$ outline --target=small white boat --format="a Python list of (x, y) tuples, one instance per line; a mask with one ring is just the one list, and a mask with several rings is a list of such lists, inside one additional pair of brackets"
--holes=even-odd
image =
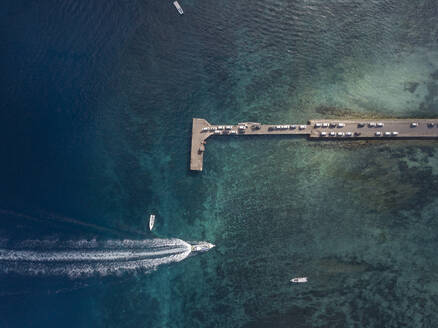
[(153, 214), (151, 214), (149, 218), (149, 227), (150, 231), (152, 231), (155, 221), (155, 215)]
[(179, 1), (174, 1), (173, 4), (176, 8), (181, 16), (182, 15), (184, 14), (184, 13), (182, 8), (178, 2)]
[(291, 282), (296, 283), (303, 283), (307, 282), (307, 277), (295, 277), (297, 278), (293, 278), (289, 281)]
[(209, 250), (214, 247), (215, 247), (215, 245), (207, 242), (199, 242), (195, 244), (191, 244), (191, 251), (196, 252), (205, 252)]

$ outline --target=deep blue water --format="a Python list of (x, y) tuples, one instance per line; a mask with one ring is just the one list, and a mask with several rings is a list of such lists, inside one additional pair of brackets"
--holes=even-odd
[[(435, 141), (327, 143), (310, 142), (301, 138), (240, 138), (209, 141), (201, 175), (188, 171), (191, 118), (202, 117), (213, 123), (256, 121), (267, 123), (298, 122), (327, 117), (438, 117), (438, 3), (429, 0), (333, 1), (310, 0), (242, 1), (180, 1), (186, 15), (179, 16), (170, 1), (38, 1), (4, 1), (0, 5), (0, 96), (0, 248), (15, 251), (30, 248), (51, 252), (66, 248), (85, 252), (84, 241), (96, 241), (101, 252), (108, 241), (179, 238), (186, 241), (206, 240), (218, 245), (207, 253), (160, 266), (154, 270), (119, 270), (102, 274), (101, 266), (92, 266), (90, 275), (74, 276), (74, 266), (51, 264), (34, 273), (34, 261), (23, 265), (0, 261), (0, 327), (436, 327), (438, 298), (437, 271), (438, 155)], [(157, 213), (157, 226), (154, 235), (145, 229), (149, 212)], [(307, 285), (290, 285), (289, 278), (304, 275), (310, 277)]]

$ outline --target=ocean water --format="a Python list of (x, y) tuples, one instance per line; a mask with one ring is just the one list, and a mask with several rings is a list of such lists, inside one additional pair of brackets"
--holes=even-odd
[[(332, 0), (180, 1), (186, 15), (179, 16), (170, 1), (38, 1), (6, 1), (0, 5), (1, 57), (0, 174), (0, 327), (435, 327), (438, 320), (437, 248), (438, 244), (438, 150), (436, 141), (350, 142), (314, 142), (303, 138), (269, 137), (215, 138), (208, 141), (202, 174), (188, 171), (191, 119), (199, 116), (215, 124), (254, 121), (266, 123), (303, 122), (314, 118), (381, 117), (438, 117), (438, 4), (431, 0), (403, 0), (357, 1)], [(204, 255), (188, 256), (185, 242), (204, 240), (217, 245)], [(147, 215), (152, 212), (158, 216), (154, 234), (147, 231)], [(290, 285), (289, 278), (307, 275), (308, 284)]]

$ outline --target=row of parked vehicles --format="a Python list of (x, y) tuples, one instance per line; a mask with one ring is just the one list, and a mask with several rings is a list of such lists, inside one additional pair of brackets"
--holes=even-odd
[(329, 131), (331, 132), (321, 131), (320, 134), (320, 136), (325, 137), (329, 136), (334, 137), (336, 136), (341, 137), (347, 136), (348, 137), (352, 137), (353, 135), (358, 136), (361, 134), (359, 132), (355, 132), (354, 134), (351, 132), (344, 132), (346, 133), (339, 131), (341, 132)]
[(233, 127), (228, 125), (226, 126), (211, 126), (202, 128), (202, 130), (200, 131), (204, 132), (211, 131), (232, 130)]
[[(215, 134), (233, 134), (244, 133), (250, 126), (253, 131), (261, 128), (261, 123), (239, 123), (236, 127), (229, 125), (211, 126), (202, 128), (202, 132), (212, 132)], [(328, 136), (349, 137), (358, 136), (362, 133), (359, 132), (348, 132), (341, 131), (337, 132), (333, 131), (321, 131), (319, 135), (323, 137)], [(314, 128), (343, 128), (347, 125), (342, 122), (314, 122)], [(307, 125), (278, 125), (269, 127), (269, 131), (276, 130), (291, 130), (296, 129), (303, 130), (307, 129)], [(357, 127), (361, 128), (365, 127), (376, 128), (382, 128), (385, 124), (382, 122), (357, 122)], [(400, 134), (397, 131), (387, 132), (376, 131), (374, 136), (396, 136)], [(413, 128), (418, 127), (419, 123), (417, 122), (411, 122), (410, 125)], [(427, 123), (427, 127), (433, 127), (438, 124), (431, 122)]]
[[(329, 137), (327, 136), (333, 137), (337, 136), (338, 137), (345, 137), (360, 136), (362, 132), (344, 132), (340, 131), (338, 132), (332, 131), (328, 132), (324, 131), (321, 131), (320, 134), (321, 137)], [(394, 137), (399, 135), (399, 132), (395, 131), (391, 132), (386, 132), (376, 131), (374, 135), (378, 137), (383, 136), (390, 137), (390, 136)]]
[(292, 129), (290, 130), (297, 129), (302, 130), (306, 129), (307, 126), (305, 125), (277, 125), (272, 127), (271, 126), (270, 130), (285, 130)]
[(358, 127), (366, 127), (364, 126), (368, 125), (368, 127), (384, 127), (384, 123), (382, 122), (371, 122), (367, 123), (362, 122), (358, 123)]
[[(324, 123), (315, 123), (314, 127), (316, 128), (320, 128), (335, 127), (341, 128), (345, 127), (345, 123), (339, 122), (341, 123), (332, 122), (328, 123), (326, 122)], [(372, 128), (375, 127), (379, 128), (384, 127), (384, 123), (382, 122), (367, 122), (369, 123), (364, 122), (360, 122), (356, 125), (360, 128), (367, 126)], [(414, 128), (418, 126), (420, 124), (417, 122), (411, 122), (410, 126)], [(430, 122), (426, 124), (429, 127), (434, 127), (436, 123)]]
[[(225, 125), (213, 126), (203, 127), (201, 131), (202, 132), (214, 132), (214, 134), (237, 134), (238, 131), (242, 133), (248, 128), (248, 123), (243, 123), (239, 123), (237, 126), (237, 130), (231, 125)], [(261, 126), (260, 123), (249, 123), (250, 124), (252, 129), (260, 129)]]
[[(338, 122), (318, 122), (314, 124), (315, 129), (316, 128), (326, 128), (331, 127), (331, 128), (335, 127), (342, 128), (346, 126), (346, 124), (341, 122), (337, 123)], [(364, 122), (360, 122), (356, 125), (359, 127), (366, 127), (364, 126), (372, 127), (384, 127), (384, 123), (382, 122), (372, 122), (366, 123)]]
[(340, 122), (340, 123), (333, 122), (327, 123), (328, 122), (318, 123), (320, 122), (314, 124), (315, 129), (316, 128), (321, 128), (336, 127), (341, 128), (345, 127), (345, 123)]

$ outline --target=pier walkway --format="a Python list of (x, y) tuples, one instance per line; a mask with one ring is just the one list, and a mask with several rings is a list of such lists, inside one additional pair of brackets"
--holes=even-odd
[(206, 139), (212, 136), (231, 136), (254, 135), (306, 135), (310, 138), (343, 140), (350, 139), (413, 139), (438, 138), (438, 119), (388, 119), (371, 121), (369, 120), (311, 120), (306, 124), (292, 124), (274, 125), (262, 124), (254, 122), (245, 122), (232, 125), (212, 125), (204, 119), (197, 118), (193, 118), (191, 148), (190, 169), (196, 171), (202, 171), (203, 167), (203, 155), (205, 151)]

